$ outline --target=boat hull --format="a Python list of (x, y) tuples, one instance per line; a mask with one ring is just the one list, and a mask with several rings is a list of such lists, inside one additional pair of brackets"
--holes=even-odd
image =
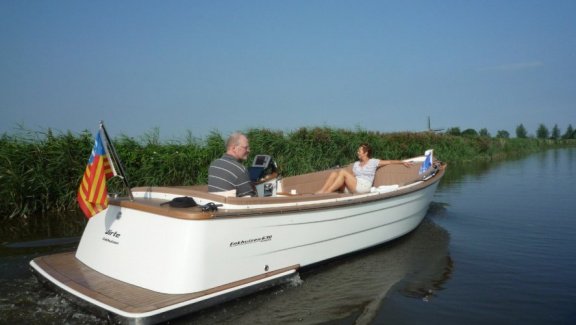
[[(440, 174), (427, 181), (420, 181), (390, 193), (371, 193), (361, 196), (356, 195), (328, 196), (310, 201), (295, 199), (293, 203), (270, 205), (225, 205), (217, 213), (195, 212), (183, 213), (160, 207), (159, 201), (164, 202), (171, 197), (165, 193), (134, 193), (138, 204), (116, 202), (89, 220), (76, 253), (36, 258), (31, 263), (32, 269), (44, 279), (68, 293), (129, 323), (153, 323), (175, 317), (288, 280), (302, 268), (390, 241), (414, 230), (423, 220), (444, 170), (440, 169)], [(143, 297), (140, 302), (132, 297)], [(142, 206), (153, 206), (149, 210)]]
[(191, 220), (161, 217), (150, 213), (114, 206), (89, 220), (76, 254), (78, 259), (95, 270), (116, 279), (158, 292), (173, 294), (183, 294), (201, 291), (293, 265), (305, 266), (386, 242), (410, 232), (422, 221), (435, 189), (435, 184), (427, 188), (388, 199), (327, 209), (314, 209), (297, 212), (244, 217), (232, 217), (217, 219)]

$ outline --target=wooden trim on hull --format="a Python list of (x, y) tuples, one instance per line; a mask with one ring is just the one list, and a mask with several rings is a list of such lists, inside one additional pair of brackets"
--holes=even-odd
[[(254, 285), (259, 288), (271, 285), (264, 285), (271, 280), (293, 274), (299, 269), (300, 265), (295, 265), (224, 285), (198, 292), (183, 294), (164, 294), (139, 287), (111, 278), (96, 271), (87, 266), (75, 257), (75, 252), (67, 252), (47, 256), (37, 257), (31, 262), (31, 266), (41, 275), (55, 285), (84, 300), (84, 296), (110, 308), (100, 307), (123, 317), (139, 318), (139, 315), (153, 316), (162, 313), (157, 311), (161, 310), (165, 313), (171, 311), (171, 306), (178, 305), (178, 309), (185, 307), (187, 301), (198, 300), (189, 304), (204, 302), (204, 298), (209, 299)], [(188, 308), (182, 315), (192, 311)], [(199, 308), (207, 308), (206, 304)], [(224, 299), (217, 302), (228, 300)]]

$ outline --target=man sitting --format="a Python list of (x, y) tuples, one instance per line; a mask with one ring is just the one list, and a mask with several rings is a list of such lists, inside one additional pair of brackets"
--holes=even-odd
[(208, 186), (209, 192), (235, 192), (236, 197), (249, 196), (258, 196), (252, 183), (248, 172), (242, 162), (246, 160), (250, 152), (249, 142), (246, 136), (239, 132), (234, 132), (228, 139), (226, 145), (227, 150), (222, 157), (215, 160), (211, 163), (208, 173)]

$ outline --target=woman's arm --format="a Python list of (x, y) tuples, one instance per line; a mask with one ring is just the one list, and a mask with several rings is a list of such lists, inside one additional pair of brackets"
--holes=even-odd
[(402, 164), (406, 167), (410, 167), (413, 163), (411, 161), (395, 160), (384, 160), (380, 159), (378, 164), (378, 168), (388, 165), (395, 164)]

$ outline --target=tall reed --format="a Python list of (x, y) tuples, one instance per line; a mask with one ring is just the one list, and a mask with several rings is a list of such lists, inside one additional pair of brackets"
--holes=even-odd
[[(422, 155), (426, 149), (434, 148), (436, 157), (448, 162), (457, 161), (488, 160), (513, 154), (533, 152), (558, 143), (531, 139), (496, 139), (485, 137), (465, 137), (431, 133), (383, 133), (359, 129), (353, 130), (318, 127), (314, 128), (302, 128), (289, 132), (261, 129), (250, 129), (245, 132), (250, 139), (251, 155), (249, 163), (255, 154), (271, 154), (277, 162), (283, 175), (288, 176), (345, 165), (355, 160), (356, 150), (361, 143), (368, 142), (374, 147), (374, 157), (386, 159), (399, 159)], [(3, 134), (0, 139), (0, 221), (28, 225), (45, 222), (44, 216), (79, 214), (75, 196), (93, 144), (93, 133), (86, 131), (76, 135), (69, 132), (56, 134), (49, 130), (44, 132), (23, 130), (15, 135)], [(113, 140), (115, 146), (128, 174), (131, 186), (184, 185), (202, 184), (207, 182), (207, 169), (212, 160), (222, 155), (225, 150), (225, 139), (219, 132), (212, 132), (204, 138), (195, 138), (189, 133), (185, 141), (160, 141), (159, 132), (155, 130), (138, 140), (123, 135)], [(116, 179), (110, 183), (110, 192), (120, 192), (123, 186)]]

